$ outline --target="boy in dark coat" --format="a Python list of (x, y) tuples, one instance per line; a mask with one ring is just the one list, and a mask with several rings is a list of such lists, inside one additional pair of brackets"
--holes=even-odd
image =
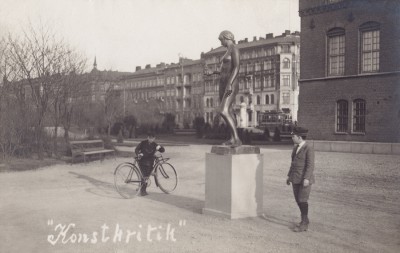
[(290, 168), (287, 179), (287, 185), (293, 184), (292, 185), (294, 196), (301, 213), (301, 222), (295, 227), (294, 232), (302, 232), (307, 230), (309, 222), (308, 215), (308, 201), (311, 190), (311, 186), (315, 181), (313, 171), (314, 173), (314, 152), (313, 148), (305, 142), (308, 130), (300, 127), (295, 127), (292, 133), (292, 139), (295, 145), (292, 152), (291, 156), (292, 160)]
[[(164, 147), (163, 147), (159, 145), (155, 142), (155, 135), (152, 133), (148, 133), (148, 135), (147, 140), (142, 141), (135, 149), (135, 154), (140, 157), (139, 164), (142, 174), (144, 178), (148, 178), (149, 177), (154, 164), (155, 156), (154, 156), (157, 151), (161, 152), (161, 153), (165, 151)], [(147, 190), (146, 192), (147, 185), (144, 181), (141, 190), (141, 195), (143, 196), (148, 195)]]

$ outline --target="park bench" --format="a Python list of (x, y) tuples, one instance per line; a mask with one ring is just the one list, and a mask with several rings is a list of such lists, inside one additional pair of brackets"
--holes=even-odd
[(85, 140), (81, 141), (70, 141), (70, 146), (72, 157), (71, 163), (74, 163), (75, 158), (81, 156), (83, 156), (84, 161), (86, 164), (86, 158), (92, 155), (97, 155), (101, 156), (101, 160), (103, 160), (105, 155), (108, 153), (114, 153), (114, 157), (115, 155), (115, 150), (111, 149), (105, 149), (104, 146), (104, 142), (101, 140)]

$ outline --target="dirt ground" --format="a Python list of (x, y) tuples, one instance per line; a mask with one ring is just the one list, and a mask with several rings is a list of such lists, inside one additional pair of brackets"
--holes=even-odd
[(284, 183), (290, 162), (290, 147), (270, 146), (261, 150), (264, 155), (264, 213), (262, 217), (231, 220), (204, 215), (200, 212), (204, 205), (204, 189), (205, 153), (211, 150), (211, 145), (168, 146), (165, 156), (170, 157), (179, 174), (179, 186), (173, 194), (163, 194), (153, 183), (150, 187), (149, 196), (132, 199), (122, 199), (113, 188), (113, 169), (120, 163), (130, 158), (107, 159), (102, 162), (96, 161), (85, 164), (70, 164), (55, 165), (32, 171), (0, 173), (0, 252), (97, 252), (117, 253), (133, 252), (400, 252), (400, 156), (335, 153), (316, 152), (316, 182), (311, 193), (309, 214), (311, 222), (309, 232), (295, 233), (290, 230), (299, 219), (299, 212), (290, 187)]

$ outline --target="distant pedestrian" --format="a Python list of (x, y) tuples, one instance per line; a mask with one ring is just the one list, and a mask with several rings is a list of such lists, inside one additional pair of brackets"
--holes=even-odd
[[(143, 177), (147, 179), (149, 177), (154, 164), (155, 158), (155, 156), (154, 156), (157, 151), (161, 152), (161, 153), (165, 151), (164, 147), (163, 147), (159, 145), (155, 142), (155, 137), (154, 133), (150, 132), (149, 131), (147, 138), (147, 140), (142, 141), (135, 149), (135, 153), (139, 158), (140, 156), (139, 165), (140, 169), (142, 173)], [(143, 185), (141, 188), (141, 195), (143, 196), (148, 195), (147, 190), (146, 192), (147, 185), (148, 184), (143, 181)]]
[(294, 196), (301, 213), (301, 221), (294, 229), (295, 232), (302, 232), (307, 230), (309, 223), (308, 212), (309, 206), (308, 201), (311, 190), (311, 186), (315, 181), (313, 171), (314, 173), (314, 151), (312, 147), (305, 141), (308, 131), (307, 129), (300, 127), (295, 127), (291, 133), (293, 141), (295, 145), (292, 152), (291, 159), (291, 164), (290, 169), (288, 173), (287, 180), (287, 185), (293, 184), (292, 185)]

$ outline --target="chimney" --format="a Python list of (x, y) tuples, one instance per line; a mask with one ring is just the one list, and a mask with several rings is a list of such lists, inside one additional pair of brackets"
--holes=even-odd
[(147, 64), (145, 67), (145, 69), (150, 69), (151, 68), (151, 64)]
[(266, 34), (266, 39), (274, 38), (273, 37), (273, 33), (270, 33)]
[(141, 70), (141, 66), (136, 66), (136, 71), (137, 71)]
[(253, 36), (253, 41), (257, 41), (257, 36)]
[(158, 68), (164, 68), (165, 67), (165, 63), (163, 62), (160, 63), (155, 66)]
[(246, 44), (248, 42), (248, 38), (245, 38), (244, 41)]
[(285, 30), (285, 35), (290, 35), (290, 30)]

